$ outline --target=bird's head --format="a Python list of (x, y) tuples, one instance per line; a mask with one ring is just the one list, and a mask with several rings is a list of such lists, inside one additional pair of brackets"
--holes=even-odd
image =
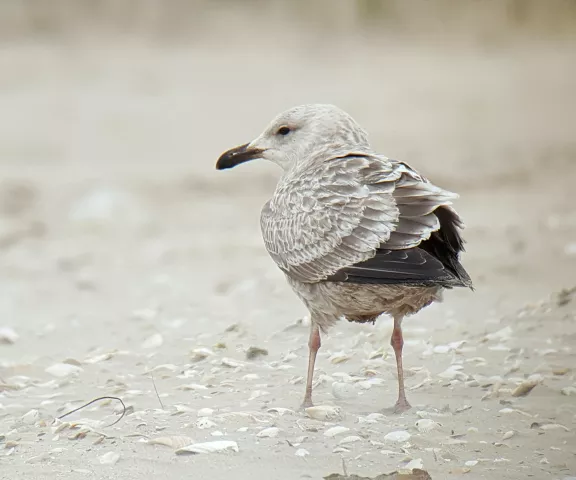
[(216, 168), (219, 170), (231, 168), (250, 160), (263, 159), (271, 161), (287, 171), (293, 166), (319, 150), (347, 146), (354, 148), (368, 147), (367, 134), (349, 114), (332, 105), (313, 104), (295, 107), (277, 116), (257, 138), (250, 142), (224, 152), (217, 161)]

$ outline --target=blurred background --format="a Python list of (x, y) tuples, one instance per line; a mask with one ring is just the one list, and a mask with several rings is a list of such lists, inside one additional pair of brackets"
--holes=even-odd
[[(277, 113), (297, 104), (331, 102), (348, 111), (368, 130), (375, 150), (410, 163), (442, 186), (457, 191), (463, 197), (457, 205), (468, 225), (469, 255), (464, 259), (481, 293), (473, 297), (494, 306), (537, 297), (573, 279), (576, 254), (576, 219), (571, 198), (576, 174), (576, 2), (568, 0), (396, 1), (359, 0), (291, 1), (31, 0), (0, 2), (0, 264), (2, 276), (1, 314), (23, 324), (44, 322), (36, 313), (54, 309), (53, 316), (113, 316), (145, 304), (178, 312), (193, 311), (196, 318), (220, 317), (224, 322), (241, 310), (246, 318), (266, 324), (272, 307), (290, 319), (303, 310), (264, 251), (259, 230), (259, 209), (272, 193), (279, 171), (264, 162), (216, 173), (214, 163), (222, 151), (253, 139)], [(282, 297), (271, 301), (271, 290)], [(103, 320), (90, 325), (99, 330)]]
[[(58, 395), (75, 402), (114, 390), (141, 409), (158, 407), (145, 369), (156, 364), (185, 365), (192, 346), (215, 344), (228, 331), (226, 355), (243, 357), (243, 349), (250, 344), (265, 345), (273, 359), (296, 350), (301, 358), (291, 374), (304, 374), (306, 328), (286, 333), (282, 329), (307, 313), (265, 251), (259, 229), (259, 210), (272, 193), (279, 173), (273, 165), (253, 162), (231, 171), (217, 172), (213, 166), (221, 152), (255, 138), (278, 112), (302, 103), (334, 103), (351, 114), (368, 132), (376, 151), (409, 163), (439, 185), (462, 195), (456, 206), (466, 223), (467, 253), (462, 260), (475, 282), (476, 292), (450, 291), (445, 303), (422, 311), (407, 327), (407, 337), (422, 346), (430, 338), (451, 343), (456, 335), (477, 339), (508, 313), (576, 283), (576, 1), (570, 0), (228, 0), (14, 0), (0, 2), (0, 380), (28, 376), (32, 383), (48, 380), (47, 365), (102, 354), (94, 363), (71, 362), (82, 366), (81, 382), (58, 384)], [(342, 348), (348, 331), (368, 337), (374, 330), (342, 324), (327, 337), (322, 355)], [(284, 377), (269, 384), (284, 385), (277, 398), (292, 408), (299, 402), (301, 386)], [(161, 380), (158, 389), (187, 405), (198, 395)], [(26, 409), (5, 410), (20, 415), (40, 402), (32, 390), (15, 389), (12, 402), (28, 402)], [(564, 336), (567, 317), (562, 312), (545, 325), (546, 334)], [(242, 382), (235, 394), (217, 397), (233, 406), (246, 391)], [(382, 337), (369, 337), (387, 348), (389, 322), (381, 321)], [(355, 368), (355, 362), (333, 367), (323, 357), (320, 368)], [(439, 405), (446, 389), (428, 390)], [(427, 365), (436, 373), (447, 367), (440, 363)], [(495, 350), (485, 355), (501, 365)], [(407, 363), (418, 362), (414, 349)], [(51, 416), (57, 405), (45, 404)]]
[[(279, 172), (270, 164), (250, 164), (229, 172), (215, 172), (214, 163), (222, 151), (253, 139), (276, 114), (296, 104), (330, 102), (348, 111), (369, 131), (375, 150), (410, 163), (438, 183), (463, 195), (458, 207), (468, 225), (469, 255), (464, 259), (481, 293), (473, 297), (494, 306), (535, 298), (574, 279), (576, 218), (572, 199), (576, 168), (576, 2), (568, 0), (396, 1), (357, 0), (279, 1), (21, 0), (0, 3), (0, 219), (1, 315), (31, 328), (46, 321), (37, 313), (49, 311), (54, 319), (99, 316), (109, 319), (144, 304), (179, 312), (194, 312), (195, 318), (228, 320), (242, 310), (245, 318), (266, 324), (272, 307), (290, 319), (302, 308), (263, 249), (258, 223), (260, 207), (272, 193)], [(103, 320), (89, 324), (99, 331)]]

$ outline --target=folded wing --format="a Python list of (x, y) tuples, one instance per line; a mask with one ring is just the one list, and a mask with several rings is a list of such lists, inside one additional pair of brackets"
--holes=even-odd
[[(460, 219), (448, 205), (456, 195), (434, 186), (406, 165), (370, 154), (347, 154), (319, 163), (310, 162), (306, 167), (285, 177), (278, 187), (272, 200), (266, 204), (262, 212), (261, 223), (264, 240), (269, 253), (283, 271), (302, 282), (335, 281), (360, 283), (455, 284), (469, 282), (469, 278), (458, 262), (458, 257), (462, 244), (458, 231)], [(438, 215), (439, 209), (446, 209), (446, 214)]]

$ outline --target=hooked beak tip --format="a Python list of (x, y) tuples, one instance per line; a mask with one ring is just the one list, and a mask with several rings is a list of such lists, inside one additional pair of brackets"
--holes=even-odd
[(242, 163), (259, 158), (265, 150), (249, 147), (249, 144), (245, 144), (231, 149), (223, 153), (219, 158), (216, 164), (216, 170), (222, 170), (232, 168)]

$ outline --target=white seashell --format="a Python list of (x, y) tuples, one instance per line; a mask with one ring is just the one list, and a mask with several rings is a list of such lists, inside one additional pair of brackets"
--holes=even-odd
[(310, 453), (308, 450), (304, 449), (298, 449), (297, 451), (296, 449), (295, 456), (301, 457), (304, 457), (310, 455)]
[(348, 361), (351, 357), (351, 356), (343, 352), (336, 352), (329, 357), (329, 361), (333, 364), (337, 364), (342, 363)]
[(213, 415), (214, 411), (213, 409), (209, 408), (203, 408), (199, 410), (198, 409), (197, 416), (200, 417), (209, 417)]
[(438, 377), (448, 380), (458, 379), (463, 381), (467, 380), (468, 376), (460, 371), (463, 367), (460, 365), (453, 365), (444, 371), (438, 374)]
[(467, 441), (462, 439), (456, 438), (450, 438), (446, 440), (440, 442), (440, 445), (463, 445), (468, 443)]
[(357, 386), (362, 389), (364, 390), (368, 390), (372, 387), (373, 383), (367, 380), (365, 380), (357, 382)]
[(379, 413), (371, 413), (365, 418), (371, 421), (380, 421), (386, 418), (387, 417), (383, 414)]
[(236, 360), (226, 357), (225, 357), (221, 359), (221, 364), (226, 367), (233, 368), (237, 368), (242, 367), (245, 365), (244, 364)]
[(294, 414), (296, 413), (292, 410), (287, 408), (279, 407), (272, 407), (267, 410), (267, 412), (277, 413), (280, 416), (282, 416), (286, 414)]
[(467, 410), (471, 409), (473, 407), (470, 405), (463, 405), (463, 406), (456, 408), (455, 413), (460, 413)]
[(395, 431), (391, 432), (384, 436), (384, 440), (392, 442), (406, 442), (409, 438), (410, 440), (411, 435), (409, 432), (402, 430), (398, 430), (400, 431)]
[(385, 418), (385, 415), (378, 413), (372, 413), (364, 417), (361, 417), (363, 416), (358, 417), (358, 423), (361, 424), (365, 423), (372, 424), (376, 423), (381, 420)]
[(331, 383), (335, 380), (330, 375), (320, 374), (314, 383), (314, 386), (323, 385), (329, 383)]
[(251, 394), (249, 398), (249, 400), (253, 400), (260, 397), (270, 395), (270, 392), (269, 392), (262, 390), (254, 390)]
[(252, 381), (260, 379), (259, 375), (254, 373), (250, 373), (252, 374), (247, 374), (242, 377), (241, 379), (244, 381)]
[(507, 408), (500, 409), (499, 412), (504, 414), (513, 413), (517, 411), (517, 410), (511, 408), (505, 407)]
[(350, 450), (342, 446), (338, 446), (333, 449), (333, 453), (348, 453)]
[(415, 424), (418, 431), (423, 433), (427, 433), (437, 428), (441, 425), (433, 420), (429, 419), (420, 419), (422, 420), (418, 420)]
[(0, 344), (13, 344), (18, 340), (19, 336), (15, 331), (15, 330), (10, 327), (0, 327)]
[(563, 425), (559, 424), (554, 424), (550, 423), (552, 424), (545, 424), (540, 426), (541, 429), (543, 430), (547, 430), (562, 429), (568, 432), (571, 430), (569, 428)]
[(220, 431), (213, 431), (212, 433), (211, 431), (211, 436), (224, 436), (224, 433)]
[(345, 437), (338, 442), (339, 445), (342, 445), (352, 443), (359, 441), (361, 441), (361, 437), (357, 436), (349, 436)]
[(395, 455), (399, 455), (399, 452), (396, 452), (391, 450), (383, 449), (384, 450), (380, 450), (380, 453), (384, 455), (392, 456)]
[(503, 434), (502, 440), (506, 440), (509, 439), (514, 436), (514, 431), (508, 431)]
[(147, 349), (151, 349), (160, 347), (163, 343), (163, 336), (159, 333), (155, 333), (146, 339), (142, 344), (142, 348)]
[(205, 386), (200, 384), (183, 384), (185, 385), (181, 385), (177, 388), (180, 390), (187, 391), (194, 391), (205, 390), (209, 389)]
[(207, 429), (216, 427), (217, 425), (215, 422), (210, 419), (206, 417), (201, 417), (196, 423), (197, 428), (202, 429)]
[(45, 369), (46, 372), (54, 376), (59, 378), (63, 378), (71, 375), (75, 375), (83, 371), (81, 367), (74, 365), (66, 363), (57, 363)]
[(438, 345), (434, 347), (432, 351), (437, 354), (444, 354), (449, 352), (452, 350), (449, 345)]
[(193, 439), (189, 437), (185, 436), (168, 436), (164, 437), (159, 437), (151, 439), (146, 442), (151, 445), (161, 445), (169, 447), (174, 449), (178, 449), (184, 447), (193, 443)]
[(298, 354), (297, 356), (296, 353), (292, 352), (287, 352), (282, 358), (282, 362), (289, 362), (298, 358)]
[(217, 441), (200, 443), (193, 444), (177, 449), (175, 453), (178, 454), (186, 454), (190, 453), (194, 454), (209, 453), (214, 453), (230, 451), (236, 452), (240, 451), (237, 442), (221, 440)]
[(214, 353), (211, 349), (203, 347), (199, 347), (201, 348), (196, 348), (191, 351), (190, 354), (191, 360), (195, 362), (203, 360), (210, 356), (214, 356)]
[(421, 458), (417, 458), (412, 460), (403, 466), (402, 468), (411, 472), (414, 469), (423, 469), (423, 461)]
[(77, 469), (72, 469), (71, 471), (75, 473), (79, 473), (88, 475), (92, 475), (93, 473), (93, 471), (88, 469), (83, 469), (79, 468)]
[(335, 426), (328, 429), (324, 432), (324, 436), (329, 437), (333, 437), (349, 431), (350, 429), (346, 427), (342, 426)]
[(466, 461), (465, 464), (466, 467), (472, 467), (478, 464), (479, 463), (478, 460), (469, 460), (471, 461)]
[(39, 411), (35, 409), (31, 409), (25, 414), (21, 417), (21, 419), (24, 424), (31, 425), (35, 424), (39, 419), (40, 417)]
[(446, 413), (427, 411), (418, 411), (417, 410), (416, 415), (421, 418), (436, 417), (448, 417), (452, 415), (451, 413)]
[(576, 387), (570, 386), (566, 387), (561, 389), (561, 394), (567, 396), (576, 395)]
[(193, 409), (190, 407), (186, 405), (179, 405), (178, 404), (174, 405), (174, 407), (175, 410), (173, 414), (172, 412), (172, 415), (178, 415), (184, 413), (188, 413), (193, 412)]
[[(339, 379), (340, 381), (345, 383), (349, 383), (353, 381), (353, 377), (347, 373), (345, 372), (336, 372), (331, 375), (331, 377), (335, 379)], [(330, 378), (330, 375), (326, 377)]]
[(90, 364), (94, 364), (111, 359), (114, 355), (114, 353), (110, 352), (108, 353), (102, 354), (89, 357), (84, 360), (84, 363)]
[(336, 406), (322, 405), (310, 407), (305, 409), (306, 414), (311, 418), (318, 420), (326, 421), (339, 420), (343, 418), (343, 410), (339, 407)]
[(113, 465), (117, 463), (120, 458), (120, 454), (112, 451), (106, 453), (99, 457), (99, 460), (100, 464), (107, 465)]
[(354, 398), (358, 396), (358, 392), (354, 385), (348, 383), (338, 382), (334, 382), (332, 385), (332, 395), (337, 399), (350, 399)]
[(270, 427), (262, 430), (256, 434), (256, 437), (261, 438), (273, 438), (277, 436), (280, 430), (279, 428), (275, 427)]

